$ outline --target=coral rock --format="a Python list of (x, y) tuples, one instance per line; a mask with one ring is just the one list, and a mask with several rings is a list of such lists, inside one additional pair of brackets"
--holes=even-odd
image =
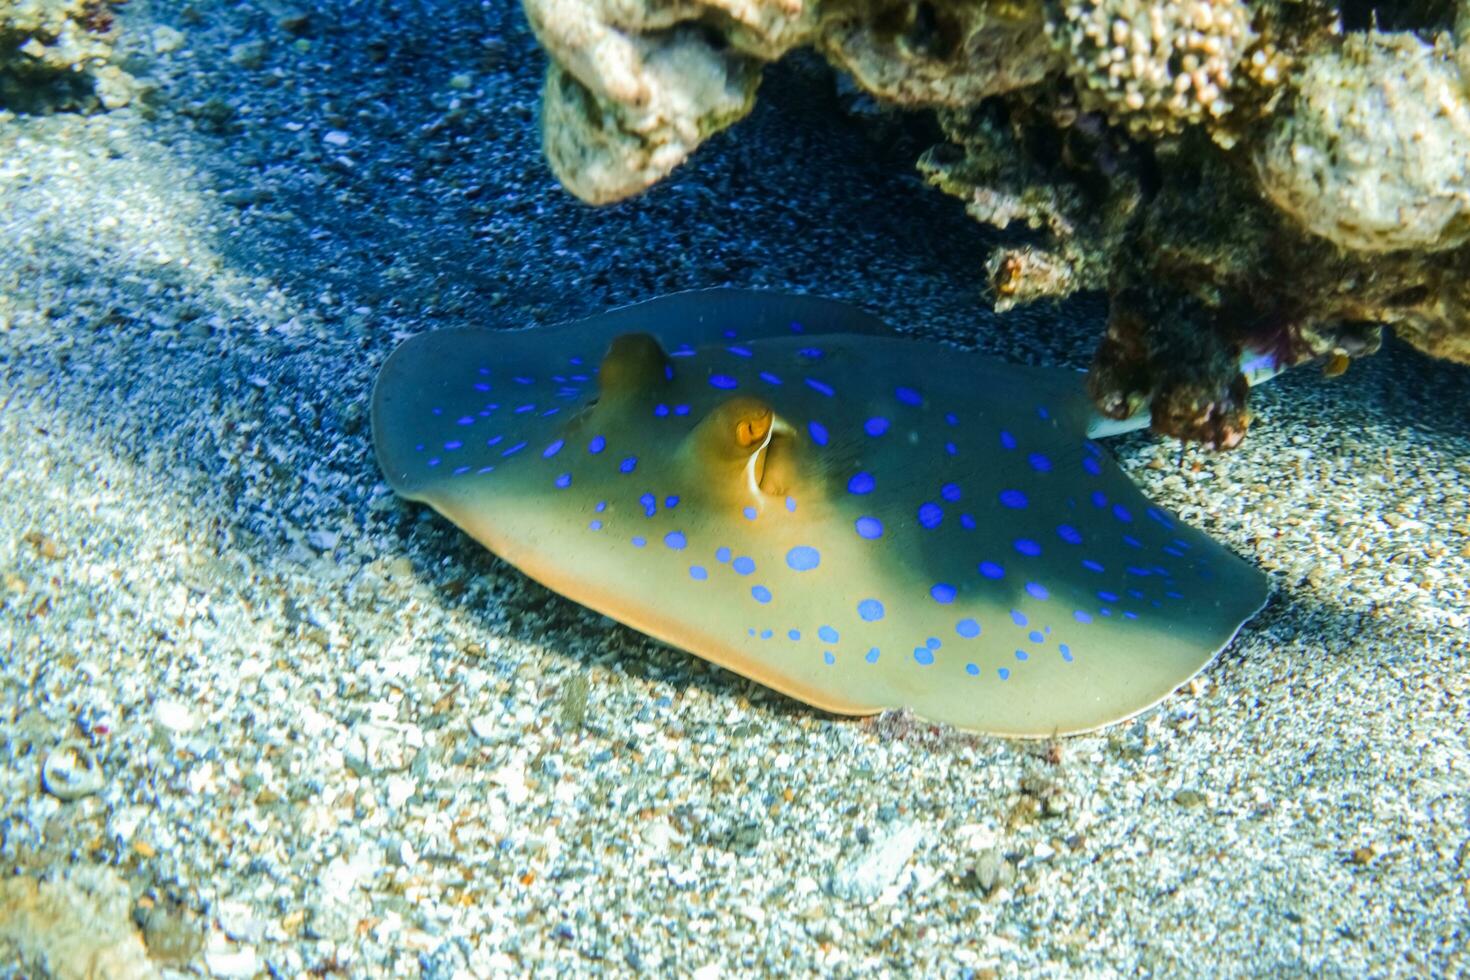
[(1338, 47), (1308, 57), (1293, 83), (1291, 104), (1273, 118), (1269, 135), (1260, 143), (1254, 157), (1263, 190), (1275, 204), (1311, 232), (1348, 249), (1368, 252), (1455, 247), (1470, 239), (1470, 92), (1449, 55), (1409, 34), (1351, 33)]

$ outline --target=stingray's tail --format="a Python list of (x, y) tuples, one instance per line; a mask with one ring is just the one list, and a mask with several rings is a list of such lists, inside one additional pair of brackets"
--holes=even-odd
[[(1242, 352), (1239, 369), (1250, 387), (1254, 388), (1285, 372), (1293, 365), (1284, 364), (1274, 353), (1246, 348)], [(1147, 428), (1151, 421), (1150, 410), (1146, 407), (1133, 415), (1123, 419), (1109, 418), (1095, 412), (1089, 421), (1087, 433), (1090, 438), (1105, 438)]]

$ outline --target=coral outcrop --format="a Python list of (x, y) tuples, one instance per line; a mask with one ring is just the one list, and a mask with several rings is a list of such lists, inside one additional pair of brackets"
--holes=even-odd
[(1383, 325), (1434, 356), (1470, 363), (1470, 0), (1378, 4), (1352, 0), (523, 0), (532, 23), (553, 59), (545, 94), (546, 151), (567, 188), (593, 203), (629, 196), (665, 175), (711, 134), (750, 110), (763, 64), (799, 45), (815, 47), (864, 91), (893, 106), (934, 111), (948, 141), (923, 153), (918, 166), (934, 185), (960, 198), (975, 219), (1014, 233), (983, 265), (998, 309), (1095, 288), (1109, 292), (1111, 313), (1088, 382), (1101, 410), (1120, 417), (1149, 406), (1157, 430), (1222, 448), (1238, 444), (1249, 424), (1248, 389), (1238, 367), (1242, 347), (1264, 350), (1286, 364), (1327, 356), (1335, 368), (1377, 349)]
[(132, 98), (132, 79), (111, 61), (118, 30), (108, 0), (0, 0), (0, 107), (28, 111), (83, 104), (91, 97), (108, 109), (123, 106)]

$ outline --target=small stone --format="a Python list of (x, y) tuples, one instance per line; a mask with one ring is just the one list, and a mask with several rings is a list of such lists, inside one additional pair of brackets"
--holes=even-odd
[(1370, 845), (1366, 845), (1357, 848), (1351, 852), (1350, 858), (1353, 863), (1361, 866), (1369, 864), (1376, 856), (1376, 850)]
[(100, 767), (88, 748), (78, 740), (68, 740), (49, 753), (42, 764), (42, 783), (47, 792), (64, 801), (73, 801), (98, 792), (103, 786), (103, 775)]
[(183, 45), (185, 38), (184, 33), (167, 25), (158, 25), (152, 32), (152, 43), (155, 52), (159, 54), (167, 54), (179, 49)]
[(257, 40), (235, 44), (230, 47), (228, 56), (230, 61), (237, 66), (251, 70), (257, 69), (263, 66), (269, 49), (265, 42)]
[(1002, 888), (1007, 887), (1015, 881), (1016, 868), (1010, 861), (1006, 860), (998, 849), (991, 848), (982, 852), (977, 858), (971, 873), (974, 885), (986, 896), (990, 896)]
[(855, 902), (871, 902), (896, 880), (924, 836), (922, 829), (912, 824), (902, 824), (880, 837), (846, 862), (833, 876), (827, 890), (836, 897)]
[(1180, 806), (1189, 807), (1194, 807), (1202, 805), (1206, 802), (1206, 798), (1203, 794), (1196, 790), (1187, 788), (1178, 790), (1173, 796), (1173, 801)]
[(209, 950), (204, 955), (205, 965), (214, 976), (226, 978), (252, 978), (259, 972), (260, 968), (257, 954), (252, 947), (242, 947), (235, 950)]
[(154, 717), (159, 725), (171, 731), (181, 733), (192, 731), (198, 726), (198, 721), (187, 706), (170, 699), (160, 699), (154, 703)]

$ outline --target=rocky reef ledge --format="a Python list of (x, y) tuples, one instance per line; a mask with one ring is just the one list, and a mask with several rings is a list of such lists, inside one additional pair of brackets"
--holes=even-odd
[(1383, 325), (1431, 356), (1470, 362), (1470, 0), (1421, 0), (1392, 4), (1340, 0), (523, 0), (529, 20), (552, 60), (543, 95), (543, 147), (560, 181), (583, 200), (603, 204), (638, 193), (670, 173), (710, 135), (740, 120), (752, 108), (764, 65), (797, 47), (813, 47), (843, 74), (839, 81), (881, 112), (932, 111), (945, 138), (917, 161), (932, 184), (961, 199), (975, 220), (1017, 233), (987, 256), (977, 256), (998, 310), (1091, 289), (1108, 292), (1111, 312), (1088, 381), (1100, 409), (1120, 418), (1148, 406), (1158, 431), (1224, 449), (1239, 443), (1250, 421), (1239, 351), (1250, 346), (1289, 364), (1321, 357), (1333, 372), (1378, 348)]

